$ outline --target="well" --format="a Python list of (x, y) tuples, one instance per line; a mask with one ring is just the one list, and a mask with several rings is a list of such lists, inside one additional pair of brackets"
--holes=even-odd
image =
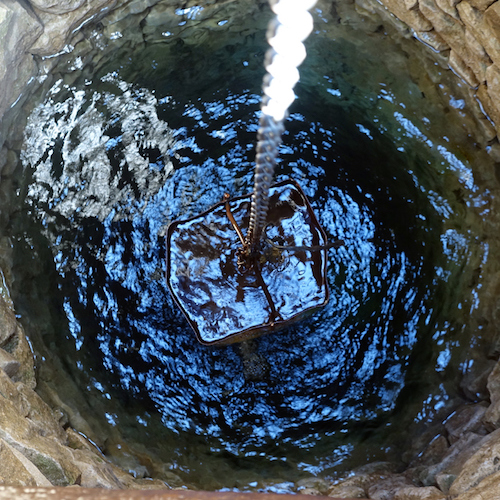
[(317, 30), (309, 42), (297, 103), (290, 116), (279, 176), (292, 176), (302, 183), (330, 237), (346, 238), (347, 248), (331, 255), (330, 278), (335, 291), (330, 308), (288, 332), (220, 352), (197, 346), (169, 304), (162, 282), (161, 243), (166, 225), (177, 217), (193, 214), (220, 200), (228, 188), (240, 194), (251, 186), (252, 138), (262, 70), (263, 32), (269, 16), (265, 2), (52, 2), (0, 3), (1, 59), (1, 246), (2, 292), (0, 333), (2, 413), (0, 477), (9, 486), (75, 486), (109, 488), (177, 488), (297, 493), (363, 498), (467, 498), (475, 493), (496, 494), (498, 413), (497, 266), (498, 225), (497, 54), (496, 2), (359, 2), (319, 2), (315, 11)]

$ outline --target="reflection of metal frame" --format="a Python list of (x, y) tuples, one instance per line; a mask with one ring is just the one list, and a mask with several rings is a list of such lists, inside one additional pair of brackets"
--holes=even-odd
[(207, 345), (225, 345), (253, 338), (285, 327), (326, 304), (329, 298), (326, 274), (328, 252), (325, 235), (304, 192), (295, 181), (287, 180), (271, 187), (266, 233), (269, 239), (280, 238), (279, 246), (264, 240), (261, 253), (255, 256), (251, 266), (244, 269), (238, 266), (238, 251), (242, 245), (235, 227), (246, 228), (249, 222), (251, 194), (221, 201), (201, 214), (186, 220), (173, 222), (167, 230), (166, 243), (166, 280), (173, 297), (194, 331), (200, 343)]

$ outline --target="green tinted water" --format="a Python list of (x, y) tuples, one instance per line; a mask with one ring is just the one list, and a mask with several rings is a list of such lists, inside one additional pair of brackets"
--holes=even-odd
[[(478, 309), (483, 268), (491, 257), (482, 227), (489, 216), (489, 194), (467, 157), (473, 146), (463, 142), (461, 86), (451, 95), (443, 82), (440, 97), (450, 99), (447, 117), (421, 90), (430, 82), (415, 74), (419, 63), (406, 58), (405, 50), (379, 31), (353, 31), (359, 16), (341, 25), (320, 5), (316, 12), (317, 32), (312, 34), (280, 154), (276, 180), (292, 177), (302, 185), (330, 239), (344, 239), (345, 246), (330, 253), (328, 274), (331, 302), (312, 317), (283, 332), (258, 339), (248, 352), (235, 346), (219, 349), (201, 347), (170, 297), (164, 280), (165, 228), (175, 219), (195, 215), (221, 200), (226, 191), (235, 196), (251, 191), (254, 148), (258, 118), (265, 28), (270, 13), (251, 4), (240, 11), (231, 2), (225, 8), (171, 12), (171, 29), (152, 30), (153, 12), (138, 24), (144, 37), (107, 27), (93, 32), (52, 70), (45, 87), (50, 89), (31, 113), (26, 129), (16, 214), (8, 230), (14, 242), (16, 307), (36, 348), (41, 373), (50, 373), (50, 357), (56, 354), (70, 379), (86, 394), (87, 413), (103, 450), (136, 472), (146, 464), (148, 475), (207, 489), (257, 489), (286, 492), (298, 478), (313, 475), (329, 476), (370, 459), (398, 459), (401, 441), (399, 424), (427, 422), (453, 408), (458, 399), (457, 377), (467, 358), (467, 348), (476, 341), (465, 320)], [(136, 458), (129, 460), (119, 449), (135, 450)], [(248, 364), (263, 368), (250, 378)]]

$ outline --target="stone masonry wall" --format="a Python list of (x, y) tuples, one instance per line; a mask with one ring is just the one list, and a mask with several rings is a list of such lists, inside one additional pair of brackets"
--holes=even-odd
[[(31, 348), (18, 321), (0, 270), (0, 485), (33, 486), (68, 485), (111, 488), (162, 488), (168, 485), (161, 480), (136, 479), (110, 463), (96, 451), (92, 444), (68, 424), (81, 417), (60, 404), (61, 410), (52, 408), (33, 391), (37, 383)], [(342, 483), (309, 489), (333, 496), (393, 500), (443, 500), (447, 498), (497, 500), (500, 489), (500, 364), (491, 361), (492, 372), (480, 376), (489, 390), (490, 401), (467, 406), (446, 421), (446, 430), (430, 442), (407, 471), (396, 474), (378, 464), (356, 471)], [(41, 83), (44, 71), (57, 54), (72, 49), (66, 45), (71, 36), (84, 24), (97, 21), (113, 12), (115, 19), (150, 7), (159, 0), (0, 0), (0, 173), (5, 177), (18, 161), (8, 143), (22, 137), (22, 121), (16, 121), (17, 105), (28, 98), (29, 86)], [(354, 0), (361, 11), (383, 10), (387, 17), (396, 16), (413, 35), (444, 59), (458, 76), (467, 83), (493, 125), (487, 139), (493, 150), (500, 151), (500, 145), (494, 134), (500, 135), (500, 0)], [(172, 5), (187, 5), (195, 0), (171, 0)], [(0, 241), (0, 256), (6, 253)], [(198, 0), (211, 5), (214, 0)]]
[(487, 117), (494, 123), (497, 135), (500, 133), (500, 1), (496, 0), (379, 0), (381, 4), (412, 30), (415, 37), (427, 45), (434, 51), (447, 57), (450, 68), (473, 89)]

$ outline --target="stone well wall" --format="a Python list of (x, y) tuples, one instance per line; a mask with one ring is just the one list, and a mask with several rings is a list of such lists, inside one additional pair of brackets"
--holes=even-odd
[[(32, 353), (22, 328), (16, 319), (8, 291), (9, 276), (0, 270), (0, 484), (24, 486), (74, 485), (113, 488), (163, 488), (170, 485), (168, 481), (138, 480), (108, 462), (85, 436), (71, 427), (82, 417), (60, 402), (58, 410), (52, 399), (50, 407), (34, 390), (37, 384)], [(378, 500), (443, 499), (448, 495), (463, 500), (470, 498), (497, 498), (500, 481), (498, 459), (500, 451), (500, 365), (491, 360), (489, 370), (477, 376), (485, 389), (488, 381), (489, 400), (465, 406), (448, 419), (443, 429), (436, 430), (420, 448), (422, 452), (406, 471), (397, 473), (387, 464), (374, 464), (356, 471), (342, 482), (332, 485), (319, 481), (312, 482), (308, 492)], [(117, 24), (130, 13), (140, 12), (154, 5), (158, 0), (0, 0), (0, 173), (3, 181), (17, 164), (16, 143), (22, 141), (23, 121), (22, 107), (31, 90), (43, 84), (44, 78), (60, 54), (73, 50), (68, 41), (76, 44), (80, 27), (111, 15)], [(480, 102), (487, 118), (483, 116), (485, 138), (483, 142), (500, 161), (500, 146), (497, 135), (500, 131), (500, 2), (490, 0), (379, 0), (355, 0), (356, 7), (361, 12), (381, 14), (408, 34), (423, 42), (463, 80)], [(171, 6), (216, 4), (218, 0), (171, 0)], [(0, 237), (0, 268), (8, 257), (9, 247)], [(0, 197), (4, 189), (0, 183)]]
[(391, 13), (408, 26), (416, 38), (447, 59), (450, 68), (464, 81), (468, 84), (481, 104), (484, 112), (494, 125), (498, 136), (500, 132), (500, 1), (494, 0), (380, 0), (381, 4)]

